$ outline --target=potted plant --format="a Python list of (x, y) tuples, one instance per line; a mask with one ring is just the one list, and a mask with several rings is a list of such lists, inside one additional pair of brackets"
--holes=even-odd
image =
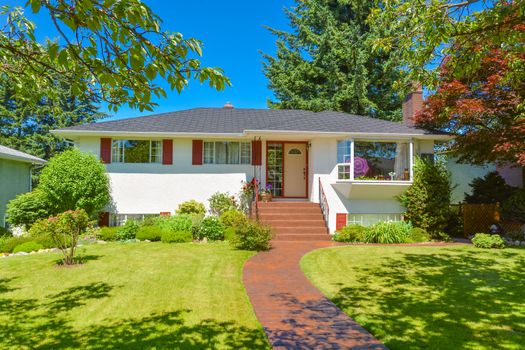
[(271, 190), (272, 190), (272, 186), (271, 184), (267, 184), (265, 188), (260, 190), (259, 196), (263, 202), (268, 202), (272, 201), (272, 197), (273, 198)]
[(394, 181), (396, 177), (397, 174), (396, 173), (392, 171), (393, 172), (389, 172), (388, 174), (390, 178), (391, 181)]

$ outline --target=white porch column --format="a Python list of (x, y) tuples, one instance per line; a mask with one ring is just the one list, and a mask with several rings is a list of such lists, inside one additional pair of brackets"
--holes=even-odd
[(413, 181), (413, 177), (414, 173), (413, 169), (414, 161), (414, 143), (412, 139), (409, 144), (409, 148), (410, 166), (410, 181)]
[(350, 176), (350, 180), (353, 181), (354, 179), (354, 139), (351, 139), (351, 145), (350, 143), (351, 148), (350, 152), (351, 160), (350, 158), (351, 163)]

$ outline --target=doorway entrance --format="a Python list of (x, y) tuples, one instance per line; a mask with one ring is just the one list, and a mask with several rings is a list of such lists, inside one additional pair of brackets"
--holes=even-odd
[(306, 198), (308, 185), (308, 157), (307, 142), (267, 141), (267, 166), (266, 183), (272, 185), (272, 193), (274, 197), (299, 198)]

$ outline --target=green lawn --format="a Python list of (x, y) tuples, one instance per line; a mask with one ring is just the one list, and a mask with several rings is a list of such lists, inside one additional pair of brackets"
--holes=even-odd
[(301, 265), (306, 274), (319, 289), (347, 313), (392, 349), (523, 349), (525, 345), (525, 249), (483, 250), (465, 246), (433, 247), (405, 247), (347, 246), (317, 250), (303, 257)]
[(70, 348), (107, 349), (133, 348), (138, 349), (160, 348), (187, 349), (219, 348), (223, 349), (256, 348), (269, 348), (262, 328), (256, 319), (242, 283), (242, 269), (244, 262), (254, 253), (234, 250), (224, 243), (209, 244), (111, 243), (84, 247), (81, 251), (87, 261), (84, 265), (71, 268), (59, 268), (54, 264), (61, 255), (54, 253), (0, 259), (0, 348), (21, 349), (25, 348), (58, 349)]

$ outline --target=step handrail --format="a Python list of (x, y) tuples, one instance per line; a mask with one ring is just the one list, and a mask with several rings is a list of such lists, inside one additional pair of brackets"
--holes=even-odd
[(322, 184), (320, 176), (319, 179), (319, 201), (322, 213), (325, 220), (326, 225), (329, 225), (329, 206)]

